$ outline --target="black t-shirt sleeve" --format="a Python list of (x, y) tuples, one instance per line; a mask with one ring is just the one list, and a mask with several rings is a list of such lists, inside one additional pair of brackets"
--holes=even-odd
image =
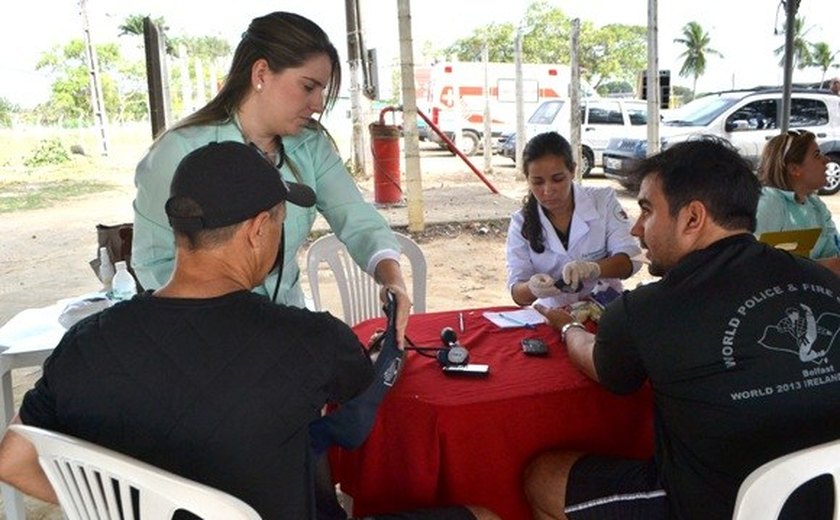
[(77, 327), (73, 327), (67, 332), (54, 350), (44, 363), (42, 375), (31, 390), (27, 391), (23, 399), (19, 413), (21, 421), (25, 424), (58, 431), (57, 402), (54, 387), (55, 379), (61, 376), (61, 370), (56, 370), (57, 366), (62, 364), (66, 357), (72, 355), (76, 339)]
[(346, 324), (331, 316), (331, 323), (328, 334), (330, 341), (326, 344), (330, 346), (335, 364), (332, 378), (328, 383), (328, 390), (331, 401), (341, 403), (357, 395), (372, 383), (374, 374), (372, 365), (355, 333)]
[(609, 390), (618, 394), (628, 394), (640, 388), (646, 379), (646, 374), (637, 348), (629, 333), (630, 329), (629, 317), (625, 293), (622, 297), (614, 301), (603, 314), (599, 323), (593, 354), (593, 358), (596, 372), (601, 384)]

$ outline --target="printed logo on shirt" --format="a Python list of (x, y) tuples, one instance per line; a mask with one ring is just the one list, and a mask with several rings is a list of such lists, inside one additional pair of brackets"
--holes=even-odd
[(602, 259), (608, 256), (606, 246), (595, 251), (586, 252), (581, 255), (582, 259), (592, 261)]
[(619, 206), (614, 209), (614, 211), (613, 215), (615, 219), (621, 222), (628, 222), (629, 218), (627, 214), (622, 207)]
[(822, 313), (816, 319), (810, 307), (800, 302), (799, 307), (788, 307), (785, 311), (784, 316), (774, 325), (767, 326), (759, 344), (768, 349), (789, 353), (797, 356), (802, 363), (826, 364), (828, 360), (826, 355), (832, 347), (840, 327), (840, 315), (832, 313)]
[[(840, 333), (840, 313), (828, 312), (815, 313), (811, 306), (800, 301), (787, 306), (774, 317), (768, 316), (769, 323), (764, 326), (760, 338), (755, 338), (755, 342), (765, 349), (779, 353), (801, 366), (801, 376), (788, 381), (769, 382), (764, 386), (731, 392), (731, 398), (738, 401), (759, 398), (816, 387), (826, 384), (840, 382), (840, 373), (836, 372), (829, 355)], [(738, 308), (728, 322), (723, 334), (721, 353), (724, 366), (732, 370), (737, 364), (735, 353), (736, 338), (740, 327), (753, 312), (760, 310), (765, 303), (783, 296), (789, 301), (793, 293), (825, 296), (828, 304), (839, 304), (840, 299), (832, 290), (820, 285), (803, 283), (769, 287), (747, 298)], [(743, 338), (739, 342), (743, 343), (749, 339)]]

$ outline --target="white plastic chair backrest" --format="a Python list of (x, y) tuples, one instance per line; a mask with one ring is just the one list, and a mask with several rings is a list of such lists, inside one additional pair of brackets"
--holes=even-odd
[[(379, 295), (379, 287), (372, 277), (356, 265), (343, 244), (335, 234), (328, 234), (314, 241), (307, 251), (307, 273), (313, 300), (314, 310), (322, 310), (321, 295), (318, 279), (318, 269), (321, 262), (326, 262), (334, 274), (344, 314), (344, 321), (351, 326), (367, 319), (382, 316), (382, 305)], [(409, 261), (411, 269), (412, 290), (410, 295), (413, 303), (412, 312), (426, 312), (426, 262), (421, 249), (412, 239), (399, 233), (395, 234), (402, 253)]]
[(829, 474), (833, 476), (835, 497), (834, 502), (834, 519), (840, 519), (840, 440), (838, 440), (797, 451), (770, 461), (751, 472), (740, 486), (733, 515), (733, 520), (776, 520), (787, 498), (802, 484), (820, 475)]
[[(173, 474), (151, 465), (103, 447), (67, 435), (15, 423), (10, 429), (23, 436), (35, 446), (40, 464), (55, 491), (66, 518), (70, 520), (169, 520), (175, 511), (184, 509), (206, 520), (260, 520), (260, 515), (243, 501), (216, 489)], [(135, 517), (135, 509), (124, 504), (133, 504), (132, 489), (137, 489), (139, 517)]]

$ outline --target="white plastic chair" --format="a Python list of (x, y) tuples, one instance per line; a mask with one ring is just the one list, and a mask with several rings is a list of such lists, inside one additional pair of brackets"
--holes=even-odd
[(785, 502), (794, 490), (804, 483), (820, 475), (829, 474), (833, 476), (835, 498), (834, 503), (834, 519), (840, 519), (840, 440), (838, 440), (797, 451), (770, 461), (751, 472), (740, 486), (733, 515), (733, 520), (776, 520)]
[[(314, 241), (307, 251), (307, 273), (312, 294), (314, 310), (322, 310), (321, 295), (318, 278), (318, 270), (321, 262), (326, 262), (334, 273), (344, 315), (344, 321), (351, 326), (367, 319), (382, 316), (382, 305), (379, 295), (379, 288), (374, 279), (355, 264), (344, 245), (340, 241), (335, 234), (328, 234)], [(401, 234), (395, 233), (403, 255), (408, 258), (411, 269), (412, 290), (410, 295), (413, 303), (412, 312), (426, 312), (426, 262), (421, 249), (412, 239)]]
[(15, 424), (9, 428), (23, 436), (35, 445), (39, 461), (57, 495), (67, 520), (135, 520), (134, 509), (125, 504), (133, 504), (132, 490), (137, 490), (139, 518), (143, 520), (169, 520), (175, 511), (184, 509), (206, 520), (260, 520), (260, 516), (246, 503), (224, 492), (173, 474), (122, 454), (73, 437), (30, 426)]

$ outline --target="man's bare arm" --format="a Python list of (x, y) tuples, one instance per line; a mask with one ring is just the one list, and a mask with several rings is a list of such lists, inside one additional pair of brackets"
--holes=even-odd
[[(572, 363), (585, 374), (597, 383), (599, 379), (594, 364), (593, 352), (595, 341), (595, 336), (583, 328), (577, 327), (568, 327), (563, 335), (563, 339), (566, 345)], [(574, 318), (567, 312), (559, 308), (550, 309), (538, 303), (534, 308), (546, 317), (550, 325), (559, 332), (568, 324), (574, 322)]]
[[(38, 461), (37, 453), (34, 445), (22, 436), (11, 430), (7, 430), (0, 444), (0, 479), (28, 495), (47, 502), (58, 503), (57, 497), (53, 488), (49, 482)], [(11, 424), (19, 424), (20, 420), (16, 415)]]

